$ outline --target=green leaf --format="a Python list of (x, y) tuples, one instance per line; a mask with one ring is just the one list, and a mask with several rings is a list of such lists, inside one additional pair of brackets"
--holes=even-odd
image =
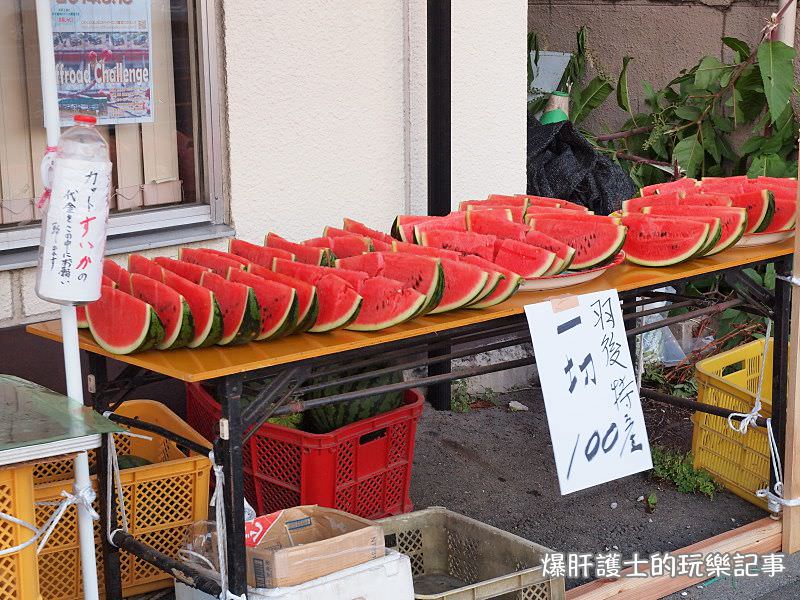
[(676, 116), (686, 121), (696, 121), (701, 117), (702, 111), (698, 107), (687, 105), (682, 106), (675, 107), (674, 113)]
[(750, 56), (751, 51), (748, 45), (743, 41), (737, 38), (731, 37), (723, 37), (722, 42), (736, 53), (738, 62), (742, 62)]
[[(761, 277), (755, 269), (751, 268), (745, 268), (742, 272), (752, 279), (757, 285), (763, 285), (763, 281)], [(737, 318), (738, 321), (738, 315)]]
[(755, 178), (759, 176), (782, 177), (786, 169), (786, 162), (775, 154), (764, 154), (754, 157), (750, 167), (747, 172), (748, 177)]
[(659, 108), (659, 104), (658, 95), (655, 91), (653, 87), (649, 82), (645, 81), (643, 84), (644, 92), (645, 92), (646, 102), (653, 110), (657, 110)]
[(775, 265), (772, 263), (767, 264), (763, 282), (766, 289), (774, 291), (775, 287), (776, 277)]
[(589, 113), (603, 103), (613, 90), (613, 86), (606, 80), (600, 77), (594, 77), (589, 83), (580, 93), (580, 97), (576, 100), (573, 112), (572, 119), (573, 123), (577, 124), (589, 115)]
[(728, 133), (732, 132), (734, 129), (733, 124), (731, 119), (721, 114), (712, 111), (711, 115), (711, 119), (715, 128), (723, 132)]
[(697, 135), (690, 135), (677, 143), (673, 150), (673, 160), (676, 160), (680, 166), (685, 172), (687, 177), (694, 177), (698, 174), (700, 165), (702, 164), (704, 151), (699, 139)]
[(779, 41), (765, 41), (760, 44), (757, 55), (763, 83), (764, 91), (773, 121), (777, 121), (783, 112), (791, 96), (793, 84), (793, 59), (796, 53), (795, 49)]
[(616, 95), (618, 106), (627, 112), (631, 112), (628, 90), (627, 70), (629, 62), (633, 59), (629, 56), (625, 56), (623, 59), (623, 65), (619, 77), (616, 91)]
[(716, 141), (717, 137), (714, 129), (712, 125), (708, 120), (703, 120), (701, 127), (702, 146), (714, 159), (714, 160), (718, 165), (721, 161), (721, 151)]
[(751, 154), (756, 152), (760, 150), (765, 140), (764, 136), (753, 136), (747, 140), (743, 143), (740, 149), (743, 154)]
[(711, 56), (706, 56), (701, 61), (695, 73), (694, 85), (700, 89), (707, 90), (711, 88), (713, 84), (719, 82), (721, 76), (729, 67), (723, 64), (718, 58)]

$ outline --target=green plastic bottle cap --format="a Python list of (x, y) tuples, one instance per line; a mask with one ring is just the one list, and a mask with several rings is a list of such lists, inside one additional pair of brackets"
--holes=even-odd
[(555, 123), (567, 120), (568, 118), (567, 114), (563, 110), (559, 109), (555, 109), (550, 111), (549, 111), (542, 116), (540, 123), (543, 125)]

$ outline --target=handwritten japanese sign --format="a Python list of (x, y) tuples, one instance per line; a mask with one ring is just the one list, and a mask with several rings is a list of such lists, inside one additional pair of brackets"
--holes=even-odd
[(652, 468), (651, 454), (632, 362), (628, 348), (619, 300), (616, 289), (525, 306), (544, 398), (561, 492), (566, 494)]
[(108, 214), (111, 173), (111, 163), (58, 158), (55, 163), (53, 174), (53, 186), (42, 228), (37, 285), (37, 294), (44, 299), (61, 304), (83, 303), (99, 299), (100, 293)]

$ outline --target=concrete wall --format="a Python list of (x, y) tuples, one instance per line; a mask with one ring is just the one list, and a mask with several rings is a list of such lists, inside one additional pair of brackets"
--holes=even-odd
[[(529, 0), (528, 26), (530, 31), (537, 31), (544, 40), (544, 49), (560, 51), (574, 51), (575, 32), (584, 24), (589, 28), (588, 45), (593, 65), (590, 69), (591, 75), (604, 71), (616, 81), (624, 55), (634, 56), (628, 70), (629, 87), (635, 107), (643, 102), (643, 81), (649, 81), (657, 88), (664, 85), (678, 74), (680, 70), (694, 66), (702, 56), (709, 54), (727, 58), (729, 50), (720, 42), (723, 36), (738, 37), (754, 47), (760, 37), (760, 31), (778, 4), (773, 0), (689, 0), (681, 1), (659, 0)], [(601, 108), (596, 110), (587, 125), (592, 131), (615, 130), (625, 121), (626, 115), (617, 107), (613, 94)]]

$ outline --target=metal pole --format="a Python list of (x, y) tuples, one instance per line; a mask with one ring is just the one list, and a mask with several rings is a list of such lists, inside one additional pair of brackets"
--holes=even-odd
[[(57, 94), (53, 38), (51, 5), (50, 0), (36, 0), (37, 26), (39, 48), (44, 121), (48, 147), (56, 147), (60, 133), (59, 112)], [(60, 306), (67, 395), (83, 404), (83, 388), (80, 361), (76, 309), (74, 305)], [(87, 506), (78, 503), (77, 514), (81, 561), (81, 568), (84, 596), (86, 600), (99, 600), (93, 521)], [(88, 457), (87, 452), (79, 452), (74, 459), (74, 490), (78, 491), (91, 488)]]
[(447, 215), (451, 209), (451, 6), (451, 0), (427, 0), (427, 88), (428, 214), (433, 215)]
[[(792, 47), (795, 45), (795, 29), (797, 9), (797, 0), (791, 0), (790, 4), (784, 11), (781, 17), (773, 38), (774, 40), (781, 41)], [(776, 9), (780, 12), (787, 3), (787, 0), (778, 0)]]

